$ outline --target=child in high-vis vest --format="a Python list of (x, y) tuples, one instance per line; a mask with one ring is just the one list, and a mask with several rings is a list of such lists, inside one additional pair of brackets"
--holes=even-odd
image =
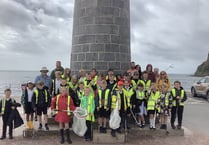
[(111, 96), (110, 96), (111, 94), (109, 89), (107, 89), (107, 84), (106, 80), (102, 80), (101, 83), (101, 89), (98, 89), (98, 92), (95, 103), (96, 105), (97, 110), (99, 114), (98, 123), (99, 121), (99, 127), (100, 133), (106, 133), (106, 129), (107, 119), (109, 118), (109, 114), (108, 112), (110, 108), (110, 102)]
[(145, 127), (145, 119), (144, 115), (147, 115), (147, 112), (145, 104), (146, 100), (146, 96), (144, 91), (144, 87), (142, 83), (140, 83), (137, 85), (136, 96), (135, 106), (136, 113), (138, 116), (138, 123), (137, 125), (141, 128)]
[(94, 96), (90, 87), (91, 86), (85, 86), (84, 89), (84, 97), (83, 95), (80, 99), (81, 103), (80, 101), (80, 107), (87, 110), (87, 114), (88, 114), (86, 118), (86, 122), (87, 130), (84, 136), (85, 136), (85, 140), (87, 141), (91, 141), (93, 139), (92, 132), (93, 134), (92, 123), (93, 122), (95, 121), (94, 115), (95, 105)]
[(172, 102), (171, 117), (171, 126), (174, 130), (176, 127), (174, 123), (176, 118), (176, 113), (178, 117), (178, 123), (177, 128), (180, 129), (181, 129), (182, 125), (183, 112), (184, 108), (184, 103), (187, 99), (187, 96), (185, 91), (181, 85), (181, 82), (179, 81), (175, 81), (174, 83), (174, 87), (171, 91), (172, 98)]
[(25, 114), (26, 114), (27, 128), (29, 129), (33, 129), (33, 125), (34, 111), (32, 107), (32, 98), (34, 89), (34, 85), (30, 80), (27, 84), (27, 86), (22, 95), (21, 101), (24, 108)]
[(116, 130), (119, 133), (121, 133), (121, 127), (127, 128), (125, 127), (127, 127), (125, 123), (126, 119), (127, 103), (127, 102), (124, 90), (123, 89), (124, 82), (123, 81), (119, 81), (117, 84), (117, 89), (113, 90), (113, 93), (111, 97), (112, 101), (111, 99), (111, 110), (115, 109), (116, 108), (116, 104), (118, 101), (118, 108), (119, 114), (121, 118), (121, 120), (120, 127), (117, 129), (112, 129), (111, 132), (112, 137), (116, 137)]
[(9, 126), (9, 139), (13, 139), (13, 125), (12, 123), (8, 124), (7, 124), (9, 119), (9, 117), (12, 111), (12, 109), (15, 109), (13, 105), (16, 101), (12, 98), (10, 97), (11, 95), (11, 91), (8, 87), (8, 89), (5, 89), (4, 94), (5, 92), (5, 96), (0, 102), (0, 116), (2, 116), (3, 124), (2, 135), (0, 139), (1, 140), (5, 139), (6, 137), (7, 125)]
[(136, 97), (136, 92), (132, 86), (131, 87), (131, 82), (129, 80), (125, 80), (124, 83), (123, 91), (124, 91), (127, 102), (126, 120), (127, 129), (130, 129), (131, 116), (131, 112), (133, 108)]
[(70, 145), (72, 142), (70, 137), (69, 124), (71, 115), (71, 111), (75, 110), (75, 108), (74, 103), (72, 99), (68, 94), (68, 87), (66, 86), (64, 86), (59, 88), (60, 94), (57, 95), (53, 100), (51, 104), (51, 109), (55, 111), (55, 121), (59, 123), (60, 135), (61, 139), (60, 142), (62, 145), (65, 141), (64, 136), (64, 130), (65, 128), (65, 132), (67, 139), (67, 141)]
[(172, 98), (169, 90), (168, 90), (169, 88), (167, 84), (165, 83), (166, 84), (162, 84), (161, 87), (161, 93), (160, 97), (157, 102), (157, 107), (158, 111), (160, 114), (160, 118), (161, 124), (160, 129), (164, 129), (167, 130), (167, 124), (168, 116), (170, 115), (170, 111), (172, 106)]
[(48, 107), (50, 107), (50, 103), (51, 99), (48, 91), (45, 87), (44, 89), (44, 85), (43, 81), (38, 81), (37, 86), (35, 87), (37, 87), (34, 91), (32, 99), (32, 104), (34, 111), (37, 111), (37, 113), (39, 124), (39, 128), (37, 129), (42, 129), (42, 112), (44, 116), (45, 128), (47, 130), (49, 130), (48, 123), (48, 117), (47, 113), (48, 111)]
[(154, 130), (156, 129), (155, 125), (155, 121), (157, 112), (156, 106), (158, 98), (160, 97), (160, 93), (157, 89), (156, 85), (154, 84), (152, 84), (150, 92), (148, 90), (148, 96), (147, 107), (149, 118), (150, 125), (150, 129), (154, 129)]

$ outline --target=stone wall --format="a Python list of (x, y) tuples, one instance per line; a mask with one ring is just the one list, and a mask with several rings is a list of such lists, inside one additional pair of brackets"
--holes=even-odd
[(96, 68), (100, 72), (106, 72), (110, 68), (114, 69), (117, 72), (123, 72), (127, 70), (131, 59), (130, 44), (130, 5), (129, 0), (75, 0), (74, 13), (73, 31), (73, 35), (71, 55), (71, 68), (73, 72), (77, 72), (78, 70), (82, 68), (87, 71), (92, 68)]

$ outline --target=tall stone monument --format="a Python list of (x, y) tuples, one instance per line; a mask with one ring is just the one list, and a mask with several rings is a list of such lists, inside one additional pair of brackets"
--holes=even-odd
[(74, 11), (73, 34), (72, 39), (71, 62), (71, 68), (73, 72), (78, 72), (82, 68), (87, 71), (91, 70), (91, 68), (96, 68), (100, 72), (104, 73), (110, 68), (114, 69), (115, 72), (120, 73), (124, 72), (129, 68), (129, 64), (131, 59), (130, 46), (130, 4), (129, 0), (75, 0)]

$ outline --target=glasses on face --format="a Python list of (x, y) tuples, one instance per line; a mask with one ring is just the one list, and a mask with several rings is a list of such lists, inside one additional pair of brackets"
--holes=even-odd
[(64, 84), (60, 84), (61, 89), (62, 88), (66, 87), (67, 89), (67, 84), (63, 85)]
[(165, 73), (161, 73), (160, 75), (165, 75)]

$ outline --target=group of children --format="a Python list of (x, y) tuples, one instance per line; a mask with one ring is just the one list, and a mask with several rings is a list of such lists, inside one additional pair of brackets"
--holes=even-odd
[[(174, 88), (171, 90), (167, 81), (163, 82), (160, 86), (148, 79), (148, 72), (144, 71), (141, 78), (139, 78), (139, 72), (134, 72), (133, 74), (125, 73), (125, 75), (121, 77), (115, 77), (113, 70), (109, 70), (106, 76), (97, 75), (96, 70), (92, 69), (93, 70), (81, 79), (80, 79), (75, 75), (69, 78), (63, 77), (62, 72), (59, 71), (55, 72), (55, 79), (52, 80), (52, 89), (45, 86), (43, 81), (39, 81), (35, 84), (28, 82), (27, 87), (23, 92), (22, 98), (22, 102), (26, 115), (27, 127), (32, 130), (33, 126), (34, 113), (37, 114), (39, 123), (39, 129), (43, 128), (41, 116), (44, 115), (44, 126), (46, 130), (50, 130), (47, 121), (48, 118), (47, 113), (48, 108), (51, 107), (51, 110), (55, 112), (55, 121), (59, 122), (60, 136), (60, 142), (62, 145), (65, 141), (64, 134), (66, 134), (67, 139), (66, 141), (70, 144), (72, 143), (69, 130), (69, 123), (71, 120), (72, 113), (78, 106), (87, 110), (86, 122), (87, 130), (84, 136), (86, 141), (92, 140), (92, 122), (94, 122), (96, 117), (98, 118), (99, 132), (106, 134), (111, 112), (116, 107), (121, 118), (121, 124), (119, 128), (111, 130), (111, 134), (114, 138), (116, 136), (116, 132), (121, 133), (121, 129), (126, 127), (130, 129), (130, 121), (132, 117), (136, 118), (136, 125), (141, 128), (145, 127), (145, 123), (147, 116), (149, 119), (150, 129), (155, 130), (155, 121), (157, 114), (159, 114), (161, 123), (160, 129), (167, 129), (167, 119), (171, 113), (171, 126), (174, 130), (176, 127), (174, 123), (176, 118), (176, 113), (178, 116), (178, 123), (177, 128), (181, 130), (182, 124), (182, 118), (184, 106), (184, 103), (187, 99), (186, 94), (179, 81), (174, 81)], [(7, 118), (4, 112), (8, 109), (4, 109), (3, 100), (0, 103), (0, 111), (3, 116), (3, 122), (5, 122)], [(6, 137), (4, 129), (3, 131), (2, 140)], [(6, 100), (8, 101), (7, 92), (5, 89)]]

